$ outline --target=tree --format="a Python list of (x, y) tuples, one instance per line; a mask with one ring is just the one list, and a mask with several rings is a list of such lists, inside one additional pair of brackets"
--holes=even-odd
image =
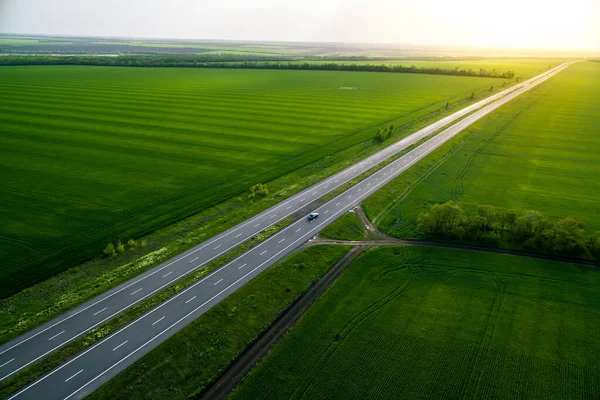
[(558, 253), (562, 253), (579, 254), (585, 251), (587, 239), (584, 232), (585, 227), (584, 223), (571, 217), (559, 220), (553, 227), (553, 235), (551, 243), (551, 250)]
[(505, 230), (509, 230), (514, 233), (515, 223), (518, 217), (518, 213), (513, 210), (505, 210), (499, 213), (497, 217), (499, 222), (500, 232), (504, 234)]
[(464, 213), (460, 206), (452, 201), (450, 201), (442, 205), (436, 204), (432, 206), (429, 213), (422, 214), (419, 216), (417, 226), (422, 232), (434, 235), (438, 235), (449, 236), (462, 220)]
[(125, 248), (121, 241), (119, 240), (116, 247), (116, 251), (119, 253), (124, 253), (125, 249)]
[(136, 241), (132, 239), (129, 239), (127, 243), (128, 247), (129, 245), (129, 250), (132, 251), (136, 249), (137, 245)]
[(481, 227), (485, 233), (489, 230), (496, 219), (496, 213), (492, 206), (486, 205), (481, 205), (477, 207), (477, 215), (482, 218), (482, 225)]
[(262, 184), (260, 183), (250, 187), (248, 196), (249, 198), (253, 198), (257, 196), (264, 196), (268, 195), (268, 188), (266, 184)]
[(591, 253), (595, 258), (600, 260), (600, 231), (593, 233), (588, 239), (588, 243), (587, 246), (589, 249)]
[(115, 249), (114, 245), (111, 243), (109, 243), (103, 251), (103, 253), (109, 257), (114, 257), (117, 255)]

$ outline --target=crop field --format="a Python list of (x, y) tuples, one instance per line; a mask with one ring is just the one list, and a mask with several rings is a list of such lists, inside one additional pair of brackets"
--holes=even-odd
[(600, 280), (600, 271), (593, 267), (464, 250), (421, 247), (388, 247), (369, 250), (355, 261), (320, 299), (316, 301), (285, 337), (239, 386), (230, 398), (235, 399), (259, 398), (264, 399), (400, 399), (589, 399), (596, 398), (600, 390)]
[(490, 205), (499, 210), (512, 209), (519, 211), (536, 210), (547, 216), (556, 218), (575, 217), (584, 222), (589, 232), (600, 230), (599, 208), (600, 202), (600, 99), (596, 94), (600, 92), (600, 63), (587, 62), (575, 64), (544, 84), (503, 107), (424, 160), (368, 199), (364, 205), (369, 218), (383, 231), (394, 236), (417, 238), (416, 221), (419, 214), (428, 211), (432, 204), (443, 203), (450, 200), (460, 203), (464, 210), (472, 210), (478, 205)]
[(222, 69), (123, 68), (73, 66), (5, 67), (0, 69), (0, 203), (0, 242), (2, 297), (91, 257), (97, 256), (108, 242), (135, 238), (238, 195), (241, 204), (249, 201), (245, 194), (251, 185), (269, 181), (305, 165), (361, 143), (372, 142), (377, 127), (394, 121), (398, 126), (418, 119), (451, 102), (466, 98), (473, 91), (483, 91), (498, 79), (356, 72), (233, 70)]

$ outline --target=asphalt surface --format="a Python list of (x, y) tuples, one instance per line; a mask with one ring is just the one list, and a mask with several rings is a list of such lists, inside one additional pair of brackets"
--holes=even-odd
[(85, 304), (0, 348), (0, 373), (4, 379), (172, 283), (247, 240), (261, 231), (307, 205), (451, 122), (481, 107), (485, 106), (417, 147), (315, 210), (321, 216), (311, 223), (302, 218), (265, 241), (176, 295), (108, 337), (102, 340), (9, 398), (30, 399), (59, 399), (82, 398), (140, 358), (267, 268), (286, 256), (350, 209), (474, 122), (570, 65), (566, 63), (547, 72), (470, 106), (429, 126), (238, 225)]

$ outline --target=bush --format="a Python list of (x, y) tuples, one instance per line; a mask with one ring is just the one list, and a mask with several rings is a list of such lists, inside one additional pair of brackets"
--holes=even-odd
[(124, 245), (120, 242), (122, 241), (118, 241), (116, 248), (116, 251), (119, 253), (124, 253), (125, 249)]
[(253, 198), (257, 196), (261, 196), (263, 197), (267, 195), (268, 195), (268, 188), (266, 184), (262, 184), (260, 183), (250, 187), (249, 191), (248, 198)]
[(114, 257), (117, 255), (115, 249), (114, 245), (111, 243), (109, 243), (103, 251), (103, 253), (109, 257)]
[(132, 239), (128, 239), (130, 240), (127, 242), (128, 247), (129, 245), (129, 250), (132, 251), (136, 249), (137, 245), (136, 241)]

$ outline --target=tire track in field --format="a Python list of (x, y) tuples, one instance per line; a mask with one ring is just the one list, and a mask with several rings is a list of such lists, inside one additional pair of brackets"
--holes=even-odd
[(464, 176), (467, 174), (476, 158), (502, 133), (526, 111), (539, 101), (540, 97), (520, 110), (507, 121), (481, 146), (472, 154), (463, 168), (454, 181), (451, 191), (449, 200), (456, 202), (464, 193)]
[(62, 196), (55, 195), (51, 194), (38, 192), (31, 190), (27, 190), (0, 186), (0, 191), (11, 192), (23, 194), (29, 194), (33, 195), (37, 197), (47, 197), (54, 198), (66, 201), (72, 203), (83, 205), (96, 208), (105, 209), (117, 212), (119, 216), (125, 217), (129, 214), (128, 210), (84, 201)]
[[(324, 365), (333, 357), (344, 341), (360, 323), (372, 314), (376, 312), (402, 294), (406, 289), (412, 285), (416, 278), (414, 275), (410, 274), (408, 280), (403, 282), (393, 290), (385, 296), (364, 309), (356, 315), (349, 321), (346, 324), (338, 334), (340, 340), (336, 341), (332, 341), (326, 349), (316, 361), (308, 375), (310, 376), (306, 384), (300, 393), (297, 392), (302, 388), (299, 386), (289, 398), (302, 398), (306, 392), (312, 385), (320, 369), (320, 365)], [(397, 269), (397, 266), (392, 267)], [(398, 263), (402, 262), (400, 259)]]
[[(473, 396), (479, 389), (481, 376), (483, 369), (482, 364), (486, 357), (498, 323), (498, 315), (503, 302), (506, 291), (506, 283), (500, 278), (493, 274), (483, 274), (491, 279), (494, 284), (494, 295), (490, 309), (486, 319), (478, 342), (473, 348), (473, 354), (469, 357), (472, 361), (468, 378), (464, 379), (458, 389), (459, 394), (458, 398), (464, 398), (468, 395)], [(477, 381), (475, 385), (469, 385), (475, 378)], [(475, 393), (468, 393), (467, 390), (475, 391)]]

